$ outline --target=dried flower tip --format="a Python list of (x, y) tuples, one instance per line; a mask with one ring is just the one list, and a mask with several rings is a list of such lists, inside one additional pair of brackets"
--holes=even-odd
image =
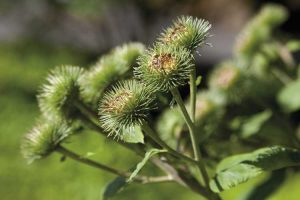
[(207, 21), (203, 19), (194, 18), (190, 16), (181, 16), (175, 21), (174, 21), (172, 26), (168, 28), (162, 33), (160, 39), (159, 37), (159, 41), (163, 43), (169, 45), (169, 44), (177, 46), (182, 46), (191, 50), (193, 50), (200, 46), (200, 45), (204, 44), (204, 42), (209, 35), (209, 31), (211, 27), (211, 24)]
[(61, 66), (63, 67), (58, 67), (51, 71), (50, 75), (47, 78), (47, 83), (42, 86), (40, 93), (38, 97), (39, 106), (44, 116), (48, 118), (65, 116), (69, 116), (73, 110), (72, 111), (73, 106), (72, 102), (78, 98), (80, 88), (79, 90), (78, 80), (81, 74), (84, 72), (82, 68), (73, 66)]
[(145, 50), (144, 45), (140, 43), (128, 43), (114, 49), (108, 54), (101, 57), (98, 62), (91, 67), (80, 79), (80, 84), (82, 87), (81, 95), (86, 103), (88, 103), (95, 107), (96, 107), (103, 93), (109, 86), (120, 78), (124, 76), (131, 70), (133, 65), (135, 65), (137, 57), (141, 55)]
[(108, 132), (122, 139), (124, 135), (134, 131), (137, 126), (141, 125), (147, 120), (149, 112), (154, 108), (153, 105), (154, 98), (153, 95), (153, 90), (134, 80), (129, 80), (117, 83), (112, 89), (105, 93), (103, 98), (100, 103), (99, 109), (100, 121), (102, 123), (102, 127)]
[(38, 125), (32, 129), (29, 133), (25, 135), (21, 145), (21, 150), (24, 157), (30, 163), (37, 159), (40, 159), (52, 153), (59, 144), (70, 135), (72, 131), (69, 127), (66, 122), (62, 121), (49, 121), (45, 123), (45, 122), (38, 123)]
[(134, 68), (134, 73), (135, 77), (143, 81), (145, 84), (150, 86), (159, 90), (165, 91), (169, 89), (184, 85), (188, 82), (189, 75), (194, 66), (193, 63), (193, 58), (191, 52), (182, 47), (167, 46), (161, 45), (156, 45), (155, 47), (149, 50), (138, 58), (138, 64), (140, 65)]

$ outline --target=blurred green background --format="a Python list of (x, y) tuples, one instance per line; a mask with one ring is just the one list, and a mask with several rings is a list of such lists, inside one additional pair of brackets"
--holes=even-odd
[[(22, 137), (32, 126), (39, 114), (35, 96), (39, 87), (48, 71), (55, 66), (67, 64), (87, 66), (95, 61), (97, 57), (112, 47), (126, 41), (137, 40), (149, 44), (164, 24), (175, 16), (184, 13), (188, 13), (206, 17), (213, 22), (219, 22), (214, 31), (217, 36), (218, 31), (222, 31), (222, 15), (213, 15), (210, 11), (217, 13), (220, 6), (201, 1), (138, 1), (114, 2), (90, 0), (86, 1), (80, 0), (70, 1), (66, 0), (48, 1), (44, 0), (36, 1), (32, 0), (20, 1), (0, 0), (0, 10), (4, 14), (0, 14), (0, 151), (0, 200), (66, 200), (101, 199), (101, 195), (106, 184), (115, 177), (67, 159), (63, 163), (59, 155), (54, 154), (46, 159), (27, 165), (20, 153), (20, 141)], [(83, 133), (68, 140), (70, 146), (83, 155), (93, 151), (91, 158), (120, 168), (127, 169), (135, 165), (140, 160), (125, 149), (111, 145), (107, 139), (91, 133)], [(169, 184), (146, 185), (133, 185), (114, 198), (122, 200), (131, 199), (158, 200), (168, 199), (183, 200), (202, 199), (196, 195), (180, 186)], [(300, 184), (300, 175), (291, 175), (281, 189), (270, 198), (274, 200), (284, 199), (288, 196), (288, 200), (298, 200), (300, 193), (296, 191)], [(230, 54), (230, 43), (221, 42), (217, 39), (211, 43), (220, 42), (221, 48), (211, 50), (204, 54), (202, 63), (204, 67), (209, 67)], [(250, 1), (243, 1), (236, 9), (243, 8), (240, 12), (223, 19), (229, 21), (237, 16), (244, 16), (242, 20), (236, 21), (231, 24), (225, 23), (226, 27), (230, 26), (236, 33), (250, 14), (254, 12), (257, 5)], [(262, 180), (258, 178), (222, 194), (225, 200), (240, 199), (251, 187), (253, 183)], [(221, 35), (231, 41), (235, 33), (229, 31)], [(285, 28), (295, 32), (299, 31), (288, 24)], [(289, 6), (300, 5), (289, 0)], [(215, 0), (211, 1), (224, 5), (224, 1)], [(232, 11), (226, 6), (224, 13)], [(124, 15), (127, 19), (122, 27)], [(231, 4), (238, 1), (231, 0)], [(134, 20), (129, 20), (130, 15)]]

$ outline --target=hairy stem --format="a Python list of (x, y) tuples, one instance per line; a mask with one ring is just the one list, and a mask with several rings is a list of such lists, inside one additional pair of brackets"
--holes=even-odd
[(93, 111), (87, 106), (82, 102), (80, 100), (76, 100), (78, 101), (75, 101), (75, 105), (81, 113), (87, 117), (90, 121), (99, 127), (100, 127), (100, 124), (97, 116), (95, 112)]
[(209, 177), (207, 171), (206, 171), (202, 156), (197, 142), (197, 136), (195, 132), (195, 126), (190, 118), (183, 101), (179, 92), (177, 88), (173, 88), (175, 89), (171, 89), (171, 92), (176, 101), (180, 108), (184, 118), (186, 122), (189, 129), (190, 136), (192, 144), (195, 160), (197, 161), (197, 165), (201, 173), (206, 187), (208, 188), (209, 186)]
[(194, 67), (190, 74), (190, 113), (192, 122), (195, 122), (195, 118), (196, 96), (196, 71), (195, 67)]
[[(116, 175), (121, 176), (125, 178), (129, 178), (131, 173), (129, 172), (125, 172), (100, 163), (81, 156), (69, 150), (64, 147), (60, 146), (59, 145), (56, 149), (56, 151), (67, 157), (79, 162), (90, 166), (110, 173)], [(173, 181), (173, 178), (170, 176), (159, 176), (155, 177), (141, 176), (137, 176), (133, 179), (136, 183), (137, 182), (144, 184), (149, 183), (168, 182)]]
[(166, 149), (169, 153), (176, 157), (184, 160), (188, 162), (196, 164), (197, 162), (191, 158), (188, 157), (180, 153), (173, 149), (160, 138), (158, 136), (150, 126), (146, 123), (144, 123), (142, 127), (142, 128), (147, 135), (151, 138), (158, 144), (162, 147)]

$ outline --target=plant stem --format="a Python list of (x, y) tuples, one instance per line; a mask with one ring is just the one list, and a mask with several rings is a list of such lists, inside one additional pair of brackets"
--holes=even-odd
[[(131, 173), (118, 170), (109, 166), (102, 164), (81, 156), (61, 146), (56, 147), (56, 151), (67, 157), (68, 157), (74, 160), (90, 166), (93, 167), (100, 169), (115, 175), (121, 176), (125, 178), (129, 178)], [(149, 183), (168, 182), (173, 181), (173, 178), (170, 176), (159, 176), (155, 177), (141, 176), (136, 176), (133, 180), (140, 183), (144, 184)]]
[(196, 101), (196, 71), (195, 67), (194, 67), (190, 74), (190, 113), (192, 122), (195, 122), (195, 117)]
[(184, 155), (180, 153), (173, 149), (160, 138), (158, 136), (153, 130), (147, 123), (144, 123), (142, 126), (143, 131), (152, 139), (158, 144), (162, 147), (166, 149), (167, 151), (173, 155), (178, 158), (180, 158), (188, 162), (190, 162), (194, 164), (197, 164), (197, 162), (191, 158)]
[[(173, 168), (173, 166), (172, 166), (166, 162), (162, 162), (159, 158), (153, 158), (152, 157), (151, 162), (168, 174), (167, 176), (157, 177), (149, 177), (142, 179), (144, 180), (139, 182), (144, 183), (150, 183), (170, 181), (172, 180), (178, 183), (179, 184), (184, 186), (199, 194), (200, 194), (208, 198), (209, 194), (209, 192), (206, 188), (202, 188), (202, 186), (201, 185), (194, 182), (190, 182), (189, 180), (182, 179), (178, 174), (178, 169)], [(90, 108), (80, 101), (76, 101), (75, 105), (79, 110), (81, 114), (79, 117), (88, 127), (104, 136), (106, 136), (105, 132), (104, 131), (101, 127), (98, 121), (97, 116), (94, 111), (93, 112)], [(140, 148), (136, 145), (128, 144), (121, 141), (112, 140), (114, 141), (130, 150), (134, 151), (136, 153), (140, 156), (144, 156), (145, 151)], [(190, 158), (183, 155), (184, 157), (183, 159), (187, 160), (190, 162), (197, 164), (196, 161)], [(177, 156), (181, 156), (181, 153), (180, 155)]]
[(285, 64), (289, 70), (291, 70), (295, 68), (296, 67), (296, 63), (290, 51), (284, 44), (279, 43), (277, 44), (279, 47), (279, 52), (278, 52), (280, 57)]
[(110, 167), (100, 163), (94, 161), (87, 158), (81, 156), (69, 150), (64, 147), (60, 146), (59, 145), (56, 149), (56, 151), (67, 157), (93, 167), (100, 169), (113, 174), (120, 176), (127, 177), (126, 173)]
[(75, 101), (75, 105), (83, 115), (84, 115), (93, 123), (99, 127), (100, 127), (100, 124), (97, 116), (94, 111), (93, 111), (87, 106), (82, 102), (80, 100), (76, 100), (78, 101)]
[(275, 78), (276, 78), (284, 85), (285, 85), (291, 82), (292, 81), (294, 80), (291, 78), (285, 73), (278, 69), (274, 68), (270, 70), (272, 71), (271, 72)]
[(186, 122), (189, 129), (190, 136), (192, 144), (195, 160), (197, 161), (197, 165), (201, 173), (206, 187), (209, 188), (209, 177), (207, 171), (206, 171), (202, 156), (197, 142), (198, 142), (196, 133), (195, 132), (195, 126), (192, 121), (186, 109), (183, 101), (179, 92), (177, 88), (170, 89), (172, 94), (180, 108), (184, 118)]
[[(191, 183), (187, 180), (183, 180), (177, 175), (178, 171), (166, 162), (162, 162), (158, 159), (153, 158), (151, 161), (152, 162), (161, 169), (168, 174), (167, 176), (155, 177), (149, 177), (141, 176), (135, 177), (134, 181), (144, 184), (149, 183), (165, 182), (174, 181), (181, 185), (189, 188), (193, 191), (202, 195), (209, 199), (210, 194), (210, 190), (203, 188), (195, 183)], [(101, 134), (105, 136), (105, 132), (104, 131), (99, 124), (97, 116), (90, 108), (80, 101), (76, 101), (75, 106), (80, 110), (81, 114), (80, 118), (92, 129)], [(158, 139), (156, 142), (161, 141), (160, 146), (165, 147), (170, 153), (173, 152), (173, 155), (195, 164), (198, 165), (197, 161), (193, 160), (193, 159), (181, 154), (174, 150), (162, 141), (152, 129), (148, 126), (150, 128), (148, 132), (151, 132), (153, 136)], [(121, 141), (115, 141), (119, 144), (135, 152), (138, 156), (143, 156), (145, 152), (138, 148), (140, 146), (124, 143)], [(69, 157), (76, 160), (81, 157), (75, 154), (77, 157)], [(80, 158), (78, 161), (82, 162)], [(91, 161), (95, 164), (97, 162)], [(129, 177), (129, 175), (126, 176)], [(89, 165), (92, 166), (94, 165)]]

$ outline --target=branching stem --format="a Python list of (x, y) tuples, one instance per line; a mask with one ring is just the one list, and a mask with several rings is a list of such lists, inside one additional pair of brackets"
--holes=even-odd
[(190, 118), (183, 101), (179, 92), (177, 88), (173, 88), (175, 89), (171, 89), (171, 92), (176, 101), (180, 108), (184, 118), (186, 122), (189, 129), (190, 136), (194, 153), (195, 160), (197, 161), (197, 165), (201, 173), (206, 187), (208, 188), (209, 186), (209, 177), (207, 171), (206, 171), (202, 156), (198, 145), (198, 140), (197, 136), (195, 132), (195, 126)]
[(191, 158), (184, 155), (171, 148), (171, 147), (162, 140), (161, 139), (147, 123), (144, 123), (142, 127), (142, 128), (146, 134), (158, 144), (162, 147), (166, 149), (169, 153), (176, 157), (184, 160), (191, 163), (196, 164), (197, 164), (197, 162)]
[[(90, 166), (110, 173), (116, 175), (121, 176), (128, 179), (131, 173), (122, 171), (100, 163), (81, 156), (69, 150), (64, 147), (60, 146), (59, 145), (56, 149), (56, 151), (67, 157), (79, 162)], [(137, 182), (144, 184), (150, 183), (167, 182), (173, 181), (173, 178), (170, 176), (159, 176), (155, 177), (141, 176), (137, 176), (133, 179), (136, 183)]]

